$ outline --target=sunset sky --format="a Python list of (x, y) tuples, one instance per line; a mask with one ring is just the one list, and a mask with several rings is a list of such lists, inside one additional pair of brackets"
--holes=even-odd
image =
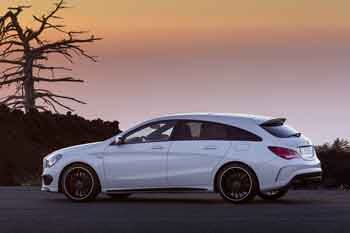
[[(88, 105), (73, 105), (79, 114), (85, 117), (120, 121), (122, 129), (149, 118), (163, 114), (185, 112), (229, 112), (265, 115), (288, 118), (289, 123), (319, 144), (339, 137), (350, 138), (350, 111), (349, 107), (350, 91), (350, 1), (338, 0), (259, 0), (252, 1), (215, 0), (73, 0), (68, 1), (73, 8), (65, 10), (61, 15), (65, 17), (66, 23), (72, 29), (86, 29), (105, 39), (88, 47), (90, 53), (99, 56), (99, 62), (95, 64), (79, 58), (73, 67), (75, 76), (86, 80), (85, 84), (58, 84), (53, 88), (63, 94), (75, 96), (87, 101)], [(33, 24), (31, 14), (39, 15), (51, 8), (54, 1), (48, 0), (1, 0), (0, 15), (10, 6), (18, 4), (29, 4), (34, 7), (24, 14), (23, 21), (29, 25)], [(0, 89), (0, 96), (7, 91)]]

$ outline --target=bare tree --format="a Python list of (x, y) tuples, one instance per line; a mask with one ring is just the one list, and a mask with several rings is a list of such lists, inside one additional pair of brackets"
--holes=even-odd
[[(88, 32), (82, 31), (70, 31), (66, 30), (66, 26), (60, 23), (64, 19), (57, 14), (67, 7), (65, 0), (60, 0), (55, 4), (53, 9), (41, 17), (33, 16), (33, 20), (38, 24), (36, 29), (25, 27), (19, 22), (19, 15), (27, 8), (31, 6), (20, 6), (9, 8), (5, 15), (0, 18), (0, 62), (5, 67), (0, 74), (0, 88), (11, 85), (15, 87), (14, 93), (0, 99), (0, 105), (3, 104), (15, 109), (20, 109), (24, 108), (25, 112), (29, 112), (34, 109), (39, 110), (54, 110), (56, 113), (61, 108), (72, 111), (70, 107), (65, 104), (65, 100), (73, 101), (84, 104), (85, 103), (75, 98), (58, 94), (46, 89), (39, 88), (37, 84), (40, 82), (46, 83), (69, 82), (83, 82), (83, 80), (72, 77), (56, 77), (54, 72), (63, 71), (71, 71), (71, 69), (60, 66), (51, 66), (47, 64), (51, 55), (59, 55), (72, 64), (74, 55), (86, 57), (92, 61), (96, 62), (96, 57), (88, 55), (81, 46), (82, 44), (91, 43), (102, 38), (97, 38), (93, 35), (87, 35)], [(44, 40), (44, 32), (53, 30), (63, 37), (54, 41)]]

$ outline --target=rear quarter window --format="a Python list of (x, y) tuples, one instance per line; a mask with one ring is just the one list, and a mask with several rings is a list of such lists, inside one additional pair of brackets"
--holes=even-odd
[(238, 141), (262, 141), (262, 138), (250, 132), (240, 128), (230, 126), (228, 130), (229, 130), (228, 136), (229, 138), (229, 140)]

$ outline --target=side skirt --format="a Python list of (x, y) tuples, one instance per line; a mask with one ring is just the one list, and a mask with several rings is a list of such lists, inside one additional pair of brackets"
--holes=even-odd
[(204, 193), (211, 192), (207, 189), (195, 188), (147, 188), (145, 189), (125, 189), (121, 190), (115, 189), (106, 190), (106, 192), (104, 193), (113, 194), (134, 193), (197, 193), (206, 192)]

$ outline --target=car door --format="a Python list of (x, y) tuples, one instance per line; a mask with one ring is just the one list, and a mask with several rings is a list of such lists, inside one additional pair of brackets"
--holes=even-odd
[(192, 187), (209, 185), (211, 181), (211, 174), (212, 170), (220, 160), (222, 160), (228, 151), (231, 145), (231, 141), (227, 140), (227, 131), (224, 125), (211, 122), (195, 121), (179, 121), (173, 132), (172, 138), (173, 142), (168, 153), (168, 185), (172, 187)]
[(175, 125), (175, 121), (163, 121), (161, 122), (155, 122), (140, 127), (126, 134), (122, 138), (122, 143), (118, 145), (113, 144), (107, 147), (104, 154), (104, 166), (105, 174), (109, 189), (130, 189), (153, 188), (160, 188), (166, 186), (166, 156), (171, 144), (169, 140), (170, 136)]

